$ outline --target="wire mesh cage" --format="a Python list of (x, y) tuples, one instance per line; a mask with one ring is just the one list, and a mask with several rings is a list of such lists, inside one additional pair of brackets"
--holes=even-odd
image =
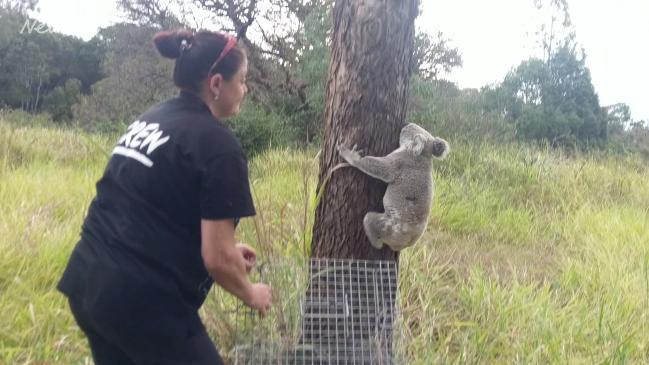
[(261, 267), (258, 274), (260, 280), (273, 284), (274, 307), (266, 318), (260, 318), (257, 313), (238, 304), (236, 311), (235, 342), (231, 359), (234, 364), (398, 364), (400, 338), (398, 328), (400, 316), (398, 304), (397, 267), (395, 262), (328, 259), (312, 259), (302, 264), (289, 264)]

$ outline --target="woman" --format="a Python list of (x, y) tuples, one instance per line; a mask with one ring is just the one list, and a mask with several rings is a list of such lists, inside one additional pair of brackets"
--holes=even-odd
[(87, 337), (96, 364), (221, 364), (222, 360), (199, 318), (198, 311), (214, 281), (263, 315), (271, 305), (270, 286), (250, 283), (246, 274), (254, 264), (255, 252), (247, 246), (236, 243), (234, 234), (239, 218), (254, 215), (255, 211), (249, 189), (247, 162), (241, 146), (232, 133), (220, 120), (236, 114), (246, 93), (247, 58), (235, 39), (221, 33), (179, 31), (158, 33), (153, 40), (161, 56), (175, 59), (174, 81), (181, 95), (153, 107), (139, 117), (118, 141), (103, 176), (97, 183), (97, 194), (90, 207), (82, 229), (81, 238), (74, 250), (58, 287), (68, 297), (72, 313)]

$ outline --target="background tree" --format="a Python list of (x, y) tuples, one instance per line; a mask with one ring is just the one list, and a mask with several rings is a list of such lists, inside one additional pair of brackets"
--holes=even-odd
[(568, 0), (533, 0), (535, 7), (546, 16), (548, 20), (542, 23), (537, 33), (537, 40), (539, 47), (543, 54), (543, 60), (548, 62), (556, 49), (573, 44), (576, 38), (576, 32), (572, 22), (569, 10)]
[(18, 34), (18, 30), (14, 30), (16, 35), (10, 40), (5, 53), (1, 55), (0, 72), (0, 97), (6, 105), (34, 113), (40, 105), (47, 84), (55, 71), (46, 66), (53, 62), (53, 37), (46, 34)]
[(624, 140), (628, 142), (632, 149), (639, 151), (649, 161), (649, 122), (643, 120), (631, 122), (627, 133), (623, 134)]
[[(57, 123), (75, 119), (91, 129), (116, 130), (151, 105), (174, 94), (170, 78), (172, 63), (159, 57), (151, 44), (151, 38), (157, 30), (177, 27), (219, 29), (238, 34), (250, 57), (250, 93), (242, 112), (229, 124), (252, 155), (270, 146), (291, 145), (320, 145), (324, 131), (325, 93), (331, 54), (333, 0), (195, 0), (188, 2), (177, 0), (118, 0), (125, 22), (102, 30), (90, 41), (51, 32), (46, 24), (44, 31), (20, 32), (26, 22), (38, 23), (29, 16), (38, 11), (36, 0), (0, 0), (0, 108), (48, 113)], [(566, 0), (532, 0), (547, 19), (537, 34), (539, 53), (513, 69), (501, 84), (476, 90), (462, 90), (454, 83), (443, 79), (446, 74), (462, 64), (461, 54), (442, 33), (432, 34), (416, 33), (411, 67), (415, 75), (409, 98), (410, 120), (449, 138), (468, 138), (488, 136), (550, 141), (556, 145), (607, 146), (609, 142), (628, 144), (632, 127), (633, 120), (624, 121), (624, 111), (614, 106), (600, 108), (585, 61), (585, 52), (578, 47)]]
[[(194, 0), (200, 8), (216, 15), (215, 19), (222, 29), (234, 33), (247, 48), (250, 64), (249, 73), (250, 95), (252, 100), (267, 109), (282, 110), (286, 123), (286, 129), (292, 132), (292, 139), (309, 143), (313, 142), (319, 135), (322, 115), (322, 83), (326, 76), (329, 46), (326, 42), (330, 31), (330, 16), (333, 0), (253, 0), (249, 1), (233, 0)], [(321, 98), (313, 98), (314, 94)]]
[[(326, 94), (324, 141), (320, 161), (319, 188), (330, 170), (341, 161), (336, 150), (337, 144), (356, 145), (367, 154), (381, 156), (397, 148), (400, 129), (405, 121), (414, 43), (414, 21), (418, 13), (418, 0), (363, 1), (339, 0), (335, 5), (333, 16), (332, 52)], [(324, 188), (324, 193), (316, 210), (312, 244), (312, 256), (319, 257), (396, 260), (399, 255), (386, 248), (378, 250), (371, 247), (364, 232), (362, 221), (367, 211), (382, 211), (382, 198), (385, 192), (386, 184), (350, 168), (337, 171)]]
[[(51, 112), (55, 121), (69, 120), (72, 114), (71, 110), (72, 104), (78, 96), (64, 100), (59, 96), (48, 97), (53, 92), (60, 93), (69, 80), (77, 80), (80, 84), (77, 94), (90, 92), (90, 86), (103, 77), (99, 66), (103, 55), (102, 50), (94, 42), (85, 42), (81, 39), (52, 32), (49, 27), (28, 16), (27, 11), (34, 6), (35, 2), (10, 2), (0, 7), (0, 16), (3, 20), (0, 24), (0, 93), (0, 105), (32, 112)], [(73, 93), (75, 88), (70, 83), (67, 88), (67, 94)], [(59, 100), (64, 104), (57, 104)]]
[(52, 119), (56, 121), (69, 120), (73, 119), (73, 106), (79, 101), (81, 94), (81, 89), (82, 83), (78, 79), (70, 78), (61, 86), (56, 87), (44, 97), (44, 102), (46, 110), (50, 113)]
[[(207, 21), (209, 29), (219, 29), (236, 35), (247, 50), (249, 61), (249, 78), (250, 102), (281, 119), (284, 133), (288, 139), (310, 143), (319, 136), (322, 110), (322, 98), (313, 98), (314, 94), (321, 96), (328, 58), (328, 46), (325, 42), (329, 27), (329, 16), (332, 0), (311, 0), (307, 1), (279, 0), (244, 1), (236, 0), (195, 0), (191, 2), (172, 0), (120, 0), (119, 4), (126, 18), (140, 26), (159, 28), (184, 27), (194, 29), (203, 26)], [(271, 141), (263, 141), (267, 133), (255, 133), (250, 124), (258, 120), (256, 113), (251, 120), (241, 115), (233, 126), (243, 133), (254, 133), (246, 136), (253, 143), (267, 145)]]
[(511, 71), (490, 97), (490, 101), (499, 100), (487, 106), (487, 110), (498, 110), (513, 124), (519, 137), (524, 139), (545, 140), (556, 146), (569, 146), (605, 143), (608, 131), (606, 112), (599, 106), (599, 100), (592, 83), (590, 72), (586, 65), (586, 55), (583, 49), (579, 50), (565, 0), (550, 0), (546, 2), (534, 0), (538, 8), (551, 14), (549, 25), (541, 27), (539, 45), (543, 53), (543, 58), (530, 58)]
[(624, 103), (617, 103), (603, 108), (606, 115), (608, 127), (608, 134), (611, 139), (613, 146), (625, 152), (630, 151), (635, 152), (639, 152), (649, 159), (649, 123), (642, 120), (633, 120), (631, 116), (631, 111), (629, 106)]
[(520, 137), (535, 140), (547, 140), (556, 145), (589, 142), (605, 141), (607, 136), (607, 119), (599, 104), (599, 100), (592, 84), (590, 72), (586, 66), (584, 54), (579, 55), (575, 49), (564, 46), (556, 50), (547, 63), (537, 58), (525, 61), (509, 74), (500, 86), (500, 90), (504, 95), (502, 107), (505, 111), (506, 117), (515, 124)]
[(609, 106), (603, 107), (607, 119), (608, 133), (610, 135), (618, 135), (622, 133), (627, 129), (630, 128), (633, 121), (631, 117), (631, 113), (630, 108), (627, 104), (623, 103), (617, 103)]
[(183, 2), (175, 0), (118, 0), (118, 6), (128, 19), (138, 24), (161, 29), (180, 27), (184, 25), (179, 18), (178, 10), (185, 10), (182, 6)]
[(437, 80), (442, 73), (449, 73), (454, 69), (462, 66), (462, 58), (458, 49), (450, 46), (450, 40), (444, 37), (443, 33), (439, 32), (434, 36), (424, 32), (418, 32), (415, 38), (415, 45), (413, 61), (413, 69), (420, 77), (426, 80)]
[(0, 8), (7, 9), (24, 14), (31, 10), (35, 10), (38, 4), (38, 0), (0, 0)]
[(157, 28), (125, 23), (118, 24), (102, 29), (96, 37), (95, 41), (107, 50), (102, 66), (103, 72), (108, 76), (92, 86), (92, 94), (81, 98), (74, 111), (75, 119), (84, 125), (92, 129), (121, 129), (123, 124), (127, 124), (151, 105), (175, 95), (176, 91), (171, 77), (174, 64), (159, 56), (152, 44), (153, 35), (157, 32)]

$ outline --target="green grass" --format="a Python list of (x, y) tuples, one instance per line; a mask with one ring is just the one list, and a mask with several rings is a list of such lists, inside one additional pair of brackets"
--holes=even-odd
[[(534, 364), (563, 363), (634, 364), (649, 363), (649, 182), (649, 165), (639, 157), (597, 153), (565, 155), (554, 150), (515, 144), (497, 146), (486, 142), (471, 143), (451, 140), (452, 150), (447, 160), (435, 164), (436, 194), (427, 234), (416, 246), (402, 252), (400, 282), (404, 350), (408, 364)], [(80, 226), (114, 138), (32, 125), (27, 128), (0, 120), (0, 364), (90, 364), (89, 351), (68, 310), (63, 297), (54, 288), (79, 233)], [(287, 257), (298, 260), (309, 249), (317, 168), (316, 151), (273, 150), (258, 156), (249, 163), (258, 216), (241, 222), (240, 239), (257, 247), (266, 261)], [(234, 300), (216, 289), (202, 310), (205, 323), (226, 354), (237, 331), (225, 321)], [(276, 284), (288, 294), (293, 287), (288, 282)]]

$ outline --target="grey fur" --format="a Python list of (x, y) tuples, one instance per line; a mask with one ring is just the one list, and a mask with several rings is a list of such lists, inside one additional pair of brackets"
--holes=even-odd
[(445, 140), (432, 136), (424, 129), (413, 123), (408, 123), (401, 131), (398, 149), (384, 157), (361, 156), (355, 145), (351, 150), (339, 145), (338, 150), (340, 155), (352, 166), (373, 177), (389, 183), (383, 199), (385, 213), (369, 212), (364, 218), (364, 229), (373, 247), (379, 249), (385, 244), (395, 251), (399, 251), (414, 244), (423, 234), (427, 226), (433, 195), (432, 158), (444, 159), (449, 151), (449, 145)]

